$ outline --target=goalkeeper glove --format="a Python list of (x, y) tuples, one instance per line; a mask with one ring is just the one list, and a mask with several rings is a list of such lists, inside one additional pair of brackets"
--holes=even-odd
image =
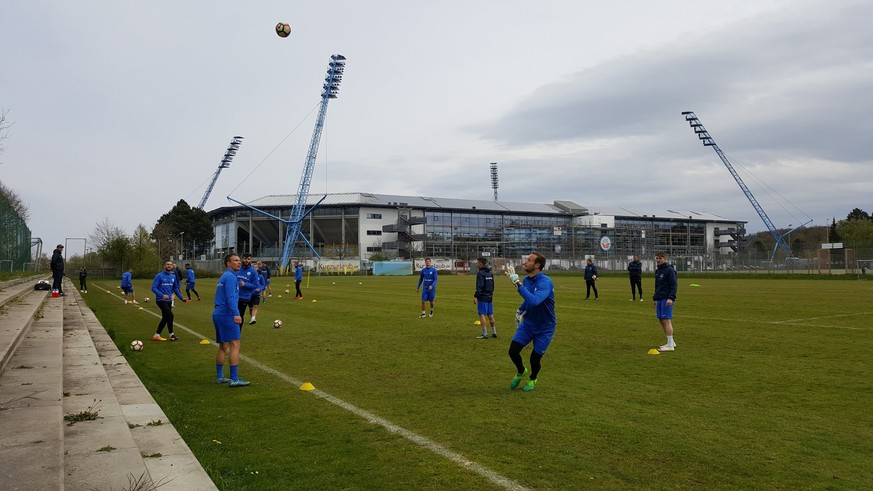
[(511, 281), (511, 282), (517, 286), (522, 284), (521, 280), (519, 279), (519, 275), (515, 273), (513, 273), (508, 275), (508, 276)]
[(521, 309), (517, 309), (515, 316), (517, 324), (519, 325), (523, 322), (526, 311), (522, 311)]

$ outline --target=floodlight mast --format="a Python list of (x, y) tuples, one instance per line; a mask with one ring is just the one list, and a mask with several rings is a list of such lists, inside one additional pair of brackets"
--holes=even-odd
[(783, 235), (780, 235), (773, 223), (734, 168), (730, 162), (709, 134), (694, 112), (690, 111), (685, 111), (681, 113), (702, 142), (704, 146), (712, 147), (737, 183), (760, 217), (768, 229), (775, 242), (772, 254), (771, 259), (775, 258), (776, 249), (780, 248), (784, 251), (786, 258), (791, 257), (791, 253), (789, 245), (785, 241)]
[(312, 251), (315, 256), (320, 257), (312, 245), (301, 232), (302, 222), (307, 213), (306, 205), (322, 131), (325, 119), (329, 101), (338, 97), (338, 91), (341, 83), (344, 70), (346, 57), (340, 54), (335, 54), (330, 57), (329, 65), (323, 86), (322, 98), (308, 153), (298, 188), (296, 204), (292, 210), (279, 267), (280, 271), (284, 273), (287, 269), (298, 239), (304, 241)]
[(218, 167), (213, 176), (209, 185), (200, 202), (199, 207), (200, 209), (204, 209), (206, 203), (222, 170), (229, 167), (241, 144), (244, 137), (240, 136), (234, 136), (231, 141)]

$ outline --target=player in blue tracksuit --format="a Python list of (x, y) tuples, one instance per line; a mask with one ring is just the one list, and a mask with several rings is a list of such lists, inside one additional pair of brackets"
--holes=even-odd
[(198, 302), (202, 300), (195, 288), (196, 279), (194, 270), (190, 263), (185, 263), (186, 271), (186, 294), (189, 301), (191, 300), (191, 292), (193, 292), (197, 298)]
[(252, 307), (261, 300), (259, 296), (253, 296), (255, 290), (260, 290), (260, 285), (258, 279), (258, 273), (252, 265), (251, 258), (251, 254), (245, 253), (242, 258), (242, 265), (236, 273), (237, 277), (240, 282), (239, 293), (239, 300), (238, 307), (240, 315), (244, 317), (246, 307)]
[(271, 271), (267, 264), (261, 261), (261, 265), (258, 269), (260, 274), (264, 276), (266, 283), (264, 292), (267, 293), (266, 297), (272, 297), (271, 278)]
[(156, 304), (162, 312), (162, 316), (152, 340), (159, 341), (164, 341), (168, 338), (163, 338), (161, 334), (165, 326), (168, 328), (169, 340), (174, 341), (179, 340), (174, 333), (173, 324), (174, 316), (172, 310), (173, 295), (175, 294), (183, 303), (188, 301), (181, 295), (180, 286), (175, 270), (175, 265), (173, 261), (167, 260), (164, 264), (164, 270), (158, 273), (153, 280), (152, 290), (155, 295)]
[[(421, 311), (420, 318), (426, 317), (425, 305), (427, 301), (430, 305), (430, 311), (429, 316), (433, 318), (434, 312), (435, 288), (438, 280), (438, 274), (436, 268), (431, 265), (431, 258), (425, 258), (425, 267), (421, 270), (416, 291), (421, 291)], [(421, 290), (423, 285), (425, 290)]]
[(125, 300), (124, 299), (125, 304), (129, 304), (128, 295), (131, 299), (130, 302), (134, 304), (138, 304), (135, 297), (135, 293), (132, 282), (132, 269), (127, 269), (129, 270), (122, 274), (120, 284)]
[[(517, 373), (510, 382), (510, 389), (516, 389), (524, 376), (530, 374), (528, 381), (524, 388), (527, 392), (536, 388), (538, 374), (541, 368), (541, 361), (552, 339), (556, 326), (554, 286), (552, 280), (542, 272), (545, 266), (546, 258), (538, 252), (532, 252), (524, 259), (523, 268), (527, 275), (522, 282), (514, 272), (510, 277), (523, 301), (516, 313), (518, 327), (509, 349), (509, 356), (517, 368)], [(533, 341), (533, 349), (530, 356), (530, 372), (524, 365), (520, 354), (523, 348)]]
[[(232, 253), (224, 257), (224, 262), (227, 268), (220, 278), (217, 285), (214, 300), (213, 322), (216, 334), (216, 341), (219, 345), (215, 358), (216, 378), (216, 384), (228, 383), (230, 387), (248, 386), (250, 382), (238, 378), (238, 367), (240, 356), (241, 331), (242, 317), (238, 307), (239, 297), (240, 281), (237, 274), (241, 267), (240, 257)], [(226, 356), (230, 360), (230, 379), (225, 378), (223, 368)]]
[(655, 273), (655, 291), (653, 297), (653, 305), (658, 319), (667, 338), (667, 343), (657, 349), (662, 352), (675, 351), (676, 345), (673, 336), (673, 327), (672, 323), (673, 307), (676, 297), (678, 286), (677, 273), (671, 264), (667, 263), (667, 257), (666, 253), (662, 251), (658, 251), (655, 256), (657, 267)]
[(295, 283), (296, 291), (295, 298), (298, 300), (303, 300), (303, 296), (300, 287), (302, 281), (303, 275), (302, 268), (299, 261), (295, 261), (294, 265), (295, 269)]
[(488, 333), (487, 328), (489, 322), (492, 330), (492, 337), (497, 339), (495, 320), (493, 310), (494, 276), (487, 264), (486, 257), (479, 257), (477, 260), (477, 270), (476, 289), (474, 295), (474, 303), (477, 307), (477, 311), (482, 330), (482, 334), (476, 338), (481, 339), (488, 339)]
[(252, 294), (250, 304), (251, 318), (249, 324), (252, 325), (256, 324), (256, 317), (259, 309), (259, 305), (262, 300), (265, 304), (267, 300), (261, 298), (266, 284), (266, 280), (256, 267), (257, 275), (258, 287)]

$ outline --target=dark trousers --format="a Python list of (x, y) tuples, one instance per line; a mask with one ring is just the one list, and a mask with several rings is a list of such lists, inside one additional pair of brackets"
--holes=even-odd
[(174, 332), (173, 326), (174, 316), (172, 309), (172, 305), (170, 301), (158, 301), (160, 302), (155, 302), (160, 309), (162, 314), (162, 317), (158, 325), (156, 333), (161, 334), (165, 326), (168, 328), (168, 333), (173, 336)]
[(60, 293), (62, 293), (62, 286), (63, 272), (53, 271), (52, 273), (53, 279), (52, 290), (56, 290)]
[(296, 280), (298, 281), (295, 281), (296, 292), (296, 296), (299, 297), (303, 297), (302, 293), (300, 289), (301, 280)]
[(596, 286), (596, 281), (592, 279), (586, 279), (586, 298), (590, 297), (591, 290), (593, 289), (594, 293), (595, 299), (598, 298), (598, 292)]
[(630, 277), (630, 285), (632, 294), (632, 298), (636, 299), (635, 298), (636, 291), (638, 290), (640, 299), (644, 298), (643, 297), (642, 288), (642, 279), (638, 278)]
[(80, 277), (80, 290), (87, 290), (87, 282), (85, 277)]

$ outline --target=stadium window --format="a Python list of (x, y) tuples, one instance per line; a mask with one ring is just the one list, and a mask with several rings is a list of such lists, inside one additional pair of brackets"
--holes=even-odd
[(367, 235), (372, 236), (380, 236), (382, 235), (382, 231), (380, 230), (368, 230), (367, 233)]
[(382, 219), (382, 214), (378, 213), (367, 213), (366, 218), (369, 219)]

